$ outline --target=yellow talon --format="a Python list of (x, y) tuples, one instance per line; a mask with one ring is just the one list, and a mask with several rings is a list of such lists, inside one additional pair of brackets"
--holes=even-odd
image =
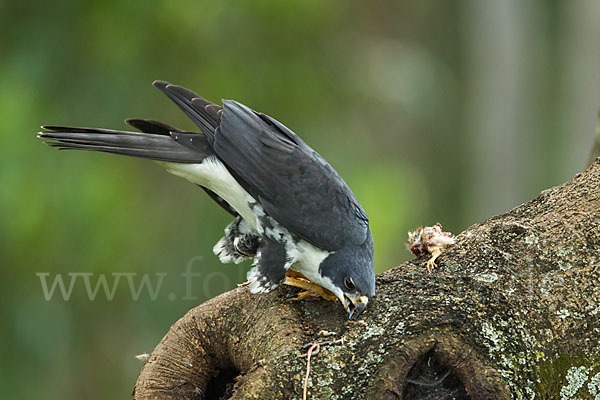
[(335, 294), (319, 285), (312, 282), (305, 277), (300, 273), (289, 268), (286, 272), (286, 277), (283, 283), (287, 285), (300, 288), (304, 290), (297, 295), (293, 300), (298, 300), (313, 296), (321, 297), (329, 301), (337, 301), (338, 299)]

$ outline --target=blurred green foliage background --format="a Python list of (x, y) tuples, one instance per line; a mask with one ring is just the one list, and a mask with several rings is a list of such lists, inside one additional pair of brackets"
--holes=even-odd
[[(0, 392), (3, 398), (125, 398), (130, 394), (141, 365), (134, 355), (151, 351), (173, 322), (193, 306), (242, 282), (249, 266), (220, 265), (210, 251), (231, 217), (212, 203), (200, 189), (166, 173), (153, 162), (85, 152), (57, 152), (34, 137), (42, 123), (122, 128), (126, 117), (156, 118), (192, 130), (191, 122), (150, 83), (157, 78), (184, 85), (215, 101), (231, 97), (278, 119), (297, 132), (338, 170), (355, 192), (370, 218), (376, 247), (376, 268), (379, 273), (410, 258), (404, 244), (409, 228), (438, 221), (456, 234), (470, 225), (533, 198), (542, 189), (564, 182), (583, 169), (594, 135), (596, 112), (600, 104), (600, 3), (593, 1), (454, 1), (343, 1), (339, 0), (237, 1), (0, 1), (0, 126), (3, 134), (0, 162), (0, 339)], [(146, 273), (156, 283), (157, 273), (166, 274), (155, 300), (145, 290), (135, 301), (123, 277), (111, 301), (101, 292), (91, 302), (82, 280), (76, 281), (69, 301), (56, 294), (47, 302), (37, 273), (47, 272), (49, 285), (58, 273), (69, 283), (68, 273), (92, 273), (92, 286), (102, 273), (112, 285), (114, 273), (137, 273), (136, 282)], [(181, 275), (189, 264), (201, 276), (193, 280), (194, 300), (186, 299), (186, 284)]]

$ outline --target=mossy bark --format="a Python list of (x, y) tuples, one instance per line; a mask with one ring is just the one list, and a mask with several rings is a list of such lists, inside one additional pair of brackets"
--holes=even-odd
[(133, 395), (135, 399), (171, 398), (301, 399), (307, 364), (305, 357), (299, 357), (301, 347), (306, 343), (343, 338), (343, 344), (326, 347), (312, 357), (308, 389), (308, 399), (381, 399), (423, 398), (434, 393), (451, 394), (457, 398), (484, 399), (523, 399), (600, 398), (600, 384), (600, 160), (596, 160), (588, 170), (563, 185), (542, 192), (537, 198), (506, 213), (471, 227), (457, 237), (457, 242), (438, 259), (439, 268), (429, 275), (421, 260), (408, 262), (377, 276), (377, 293), (364, 314), (365, 326), (348, 322), (341, 305), (320, 301), (291, 302), (285, 299), (295, 289), (283, 287), (265, 295), (251, 295), (245, 286), (228, 292), (193, 309), (174, 324), (146, 362), (139, 376)]

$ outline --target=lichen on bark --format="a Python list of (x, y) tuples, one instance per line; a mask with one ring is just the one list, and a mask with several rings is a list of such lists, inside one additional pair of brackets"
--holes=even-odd
[(600, 393), (600, 161), (596, 160), (590, 168), (567, 183), (545, 191), (531, 201), (467, 229), (438, 260), (439, 268), (429, 275), (421, 260), (408, 262), (377, 276), (377, 292), (364, 315), (366, 327), (348, 322), (340, 305), (323, 302), (293, 302), (285, 299), (294, 289), (282, 287), (267, 295), (251, 295), (245, 286), (228, 292), (193, 309), (173, 325), (142, 368), (133, 395), (137, 399), (164, 398), (214, 398), (249, 399), (301, 399), (307, 359), (298, 355), (305, 343), (344, 338), (344, 344), (326, 347), (311, 359), (308, 393), (311, 399), (385, 398), (389, 399), (420, 398), (426, 393), (452, 393), (474, 399), (556, 399), (573, 397), (596, 400)]

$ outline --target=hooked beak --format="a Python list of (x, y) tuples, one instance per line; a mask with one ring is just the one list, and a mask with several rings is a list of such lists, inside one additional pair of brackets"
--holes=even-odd
[(363, 296), (344, 293), (344, 306), (348, 314), (348, 319), (352, 319), (353, 315), (357, 320), (365, 309), (369, 300), (367, 296), (361, 295)]

